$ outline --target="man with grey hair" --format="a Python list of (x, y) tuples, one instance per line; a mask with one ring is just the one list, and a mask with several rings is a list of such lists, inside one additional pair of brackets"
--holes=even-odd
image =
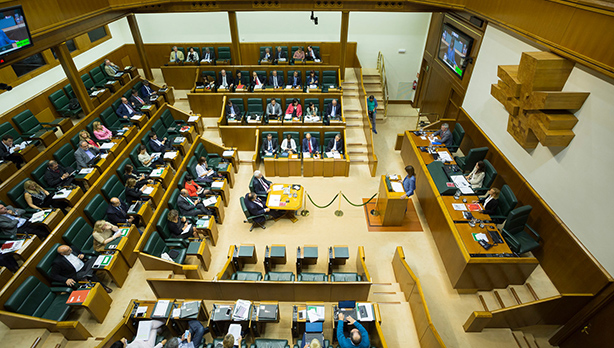
[(253, 180), (253, 190), (257, 195), (262, 197), (266, 197), (267, 195), (271, 190), (271, 181), (268, 181), (263, 175), (260, 171), (256, 170), (254, 173)]
[(278, 63), (279, 63), (280, 59), (285, 59), (283, 60), (287, 61), (287, 53), (283, 51), (281, 46), (277, 46), (277, 51), (275, 55), (275, 62)]
[(170, 54), (170, 62), (172, 62), (179, 63), (184, 61), (185, 59), (183, 52), (179, 51), (177, 46), (173, 46), (172, 50)]
[(202, 324), (197, 320), (190, 320), (188, 323), (189, 329), (180, 337), (174, 337), (168, 340), (164, 348), (198, 348), (202, 341), (204, 335), (206, 331)]
[(85, 168), (87, 168), (92, 161), (99, 153), (99, 149), (92, 145), (91, 145), (86, 141), (81, 141), (79, 144), (79, 148), (75, 151), (74, 156), (75, 156), (76, 164), (78, 170)]
[(436, 131), (432, 136), (431, 140), (433, 140), (436, 136), (440, 136), (441, 140), (437, 141), (443, 144), (447, 147), (453, 146), (453, 139), (452, 134), (449, 130), (449, 126), (447, 123), (443, 123), (440, 130)]

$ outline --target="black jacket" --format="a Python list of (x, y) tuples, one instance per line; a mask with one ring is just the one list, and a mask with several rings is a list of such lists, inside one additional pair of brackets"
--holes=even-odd
[(127, 223), (128, 217), (127, 210), (128, 212), (128, 207), (125, 202), (121, 201), (120, 204), (119, 209), (110, 204), (108, 206), (106, 213), (107, 221), (115, 225)]
[(63, 179), (60, 177), (66, 173), (70, 173), (73, 171), (72, 168), (65, 168), (59, 164), (58, 165), (58, 169), (57, 171), (53, 171), (49, 168), (48, 167), (44, 175), (44, 178), (48, 185), (53, 188), (59, 187), (66, 179)]
[[(340, 140), (337, 144), (337, 151), (342, 154), (344, 153), (344, 147), (343, 140)], [(335, 139), (333, 138), (334, 139), (330, 139), (326, 149), (327, 153), (328, 152), (332, 151), (334, 145)]]
[[(226, 81), (228, 86), (232, 85), (234, 82), (234, 80), (232, 76), (228, 73), (226, 73)], [(222, 75), (220, 74), (218, 75), (217, 86), (221, 86), (222, 84)]]
[[(276, 153), (278, 151), (279, 145), (277, 139), (273, 138), (271, 140), (271, 145), (273, 150), (272, 153)], [(264, 152), (268, 149), (268, 139), (265, 139), (262, 144), (261, 151)]]
[[(77, 273), (74, 267), (63, 255), (58, 254), (54, 260), (50, 271), (50, 275), (51, 279), (57, 282), (64, 283), (69, 279), (74, 279), (72, 280), (78, 281), (77, 277)], [(72, 255), (78, 256), (81, 252), (80, 250), (72, 246)]]
[[(261, 201), (262, 206), (259, 205), (249, 200), (248, 195), (247, 193), (245, 196), (245, 203), (246, 207), (252, 216), (264, 214), (266, 214), (265, 210), (263, 209), (267, 208), (266, 204), (265, 203)], [(260, 217), (253, 220), (257, 222), (262, 223), (266, 221), (266, 217)]]
[[(132, 106), (136, 111), (140, 111), (144, 104), (139, 101), (135, 96), (131, 96), (129, 100), (129, 101)], [(147, 103), (147, 101), (141, 98), (141, 100), (145, 103)]]
[[(253, 189), (256, 194), (261, 195), (266, 195), (267, 191), (257, 178), (253, 177)], [(269, 181), (263, 176), (261, 179), (265, 182), (265, 184), (269, 186), (269, 189), (272, 183)]]
[(138, 188), (130, 188), (126, 187), (125, 192), (126, 200), (128, 205), (130, 205), (141, 198), (143, 194), (142, 193)]
[[(496, 210), (498, 206), (498, 199), (493, 198), (485, 205), (482, 207), (484, 208), (482, 212), (485, 214), (487, 214), (491, 215), (496, 213)], [(484, 204), (485, 200), (491, 195), (488, 195), (478, 201), (482, 204)]]

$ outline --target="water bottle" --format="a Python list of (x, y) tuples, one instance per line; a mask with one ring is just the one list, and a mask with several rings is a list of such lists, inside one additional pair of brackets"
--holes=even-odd
[(454, 195), (454, 199), (457, 200), (458, 200), (461, 194), (461, 191), (458, 189), (457, 189)]

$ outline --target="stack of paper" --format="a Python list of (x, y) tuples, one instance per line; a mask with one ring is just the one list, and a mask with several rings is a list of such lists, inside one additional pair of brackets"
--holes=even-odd
[(466, 211), (467, 209), (465, 205), (466, 204), (458, 203), (453, 203), (452, 205), (454, 209), (454, 210), (459, 211)]
[(41, 222), (45, 219), (48, 214), (48, 211), (40, 211), (33, 214), (29, 221), (32, 223), (36, 223)]
[(61, 189), (54, 194), (53, 199), (63, 199), (68, 197), (71, 192), (71, 190), (65, 189)]
[(241, 336), (241, 328), (242, 328), (240, 324), (232, 324), (229, 326), (228, 333), (234, 336), (234, 339), (236, 343), (238, 340)]
[(309, 306), (307, 309), (307, 315), (310, 322), (314, 322), (318, 321), (323, 320), (325, 319), (324, 308), (324, 306)]
[[(149, 337), (153, 321), (147, 320), (142, 320), (138, 322), (138, 327), (136, 336), (133, 340), (141, 340), (145, 341), (149, 340)], [(137, 310), (138, 315), (138, 311), (142, 308), (140, 306)], [(145, 306), (145, 310), (147, 309)]]
[(164, 158), (167, 159), (172, 159), (176, 157), (177, 153), (176, 151), (169, 151), (164, 154)]
[(142, 115), (135, 115), (130, 118), (132, 120), (140, 120), (142, 117)]
[(203, 205), (207, 207), (208, 206), (215, 205), (217, 202), (217, 198), (215, 196), (211, 196), (203, 201)]
[(357, 320), (362, 321), (373, 321), (374, 319), (373, 306), (371, 303), (357, 303), (356, 306)]
[(1, 247), (0, 251), (2, 254), (9, 253), (13, 252), (18, 250), (23, 246), (24, 240), (16, 240), (14, 241), (8, 241), (4, 243)]
[(454, 161), (453, 160), (449, 153), (446, 151), (437, 151), (437, 155), (438, 154), (441, 161), (450, 162)]
[(188, 120), (187, 121), (188, 123), (197, 122), (199, 118), (198, 116), (189, 116)]
[(271, 207), (277, 207), (280, 205), (281, 199), (281, 195), (270, 195), (268, 199), (268, 206)]
[(154, 191), (154, 187), (150, 186), (145, 186), (142, 192), (145, 195), (149, 195)]
[(181, 143), (185, 140), (185, 137), (179, 136), (180, 137), (175, 137), (174, 139), (174, 143), (180, 144)]
[(152, 317), (165, 317), (168, 310), (168, 308), (170, 304), (170, 300), (159, 300), (156, 305), (154, 311), (152, 315)]
[(110, 142), (106, 143), (103, 143), (100, 147), (101, 150), (108, 150), (112, 149), (115, 144), (116, 143)]
[(403, 185), (400, 182), (392, 181), (391, 180), (391, 185), (393, 192), (401, 193), (405, 192), (404, 191)]
[(451, 176), (451, 178), (457, 188), (464, 194), (470, 194), (474, 193), (469, 183), (463, 175), (454, 175), (456, 176)]
[(157, 168), (159, 169), (155, 169), (150, 173), (150, 177), (160, 177), (162, 174), (164, 170), (164, 168)]
[(222, 181), (216, 181), (211, 184), (211, 188), (216, 188), (220, 189), (224, 186), (224, 182)]
[(94, 171), (94, 168), (84, 168), (79, 171), (80, 176), (81, 175), (84, 175), (89, 174)]
[(222, 156), (225, 157), (232, 157), (234, 155), (235, 151), (233, 150), (227, 150), (223, 152)]
[(237, 320), (241, 321), (247, 319), (249, 314), (251, 305), (251, 301), (245, 300), (237, 300), (235, 306), (232, 316), (233, 320)]

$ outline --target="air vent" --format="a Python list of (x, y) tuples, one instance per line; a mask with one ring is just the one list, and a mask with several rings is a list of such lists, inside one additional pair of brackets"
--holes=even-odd
[(279, 1), (254, 1), (253, 4), (253, 8), (268, 8), (266, 9), (275, 8), (281, 8), (281, 5)]
[(315, 8), (324, 9), (329, 9), (333, 8), (335, 9), (339, 9), (343, 8), (343, 3), (340, 1), (316, 1), (315, 4)]
[(212, 8), (219, 8), (219, 5), (214, 1), (207, 1), (205, 2), (192, 2), (192, 7), (195, 8), (207, 9)]
[(381, 2), (377, 2), (375, 8), (378, 9), (402, 9), (403, 7), (403, 3), (401, 2), (397, 2), (391, 1), (393, 2), (385, 1), (379, 1)]

